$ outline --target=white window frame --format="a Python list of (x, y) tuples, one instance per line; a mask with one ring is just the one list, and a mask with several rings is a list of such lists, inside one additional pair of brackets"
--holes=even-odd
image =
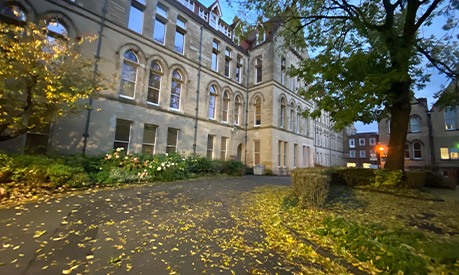
[(373, 145), (371, 146), (376, 145), (376, 138), (374, 137), (370, 137), (369, 140), (369, 145)]
[(359, 157), (362, 158), (366, 158), (366, 151), (364, 150), (359, 150)]
[(355, 140), (356, 139), (352, 138), (350, 139), (349, 140), (349, 147), (351, 148), (355, 148)]
[(352, 158), (355, 158), (356, 157), (356, 153), (355, 155), (356, 151), (354, 150), (350, 150), (349, 154), (350, 152), (350, 156), (348, 157)]
[[(128, 120), (124, 119), (117, 118), (116, 121), (115, 130), (113, 144), (114, 149), (121, 148), (119, 147), (115, 148), (115, 143), (118, 143), (127, 144), (127, 148), (126, 153), (129, 152), (130, 148), (130, 143), (132, 136), (132, 127), (133, 121)], [(123, 140), (117, 140), (116, 137), (116, 131), (117, 127), (116, 126), (118, 125), (118, 121), (130, 122), (129, 123), (129, 136), (127, 141)]]
[(365, 138), (359, 138), (359, 146), (365, 146)]

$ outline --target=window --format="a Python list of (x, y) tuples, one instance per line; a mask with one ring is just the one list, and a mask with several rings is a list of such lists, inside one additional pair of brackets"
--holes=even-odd
[(261, 124), (261, 99), (258, 95), (255, 99), (254, 107), (255, 111), (255, 121), (254, 125), (256, 126), (260, 126)]
[(228, 117), (229, 117), (228, 113), (229, 107), (229, 103), (230, 101), (229, 96), (227, 91), (226, 90), (223, 94), (223, 98), (222, 115), (222, 121), (224, 122), (228, 122)]
[(286, 167), (287, 165), (287, 156), (288, 148), (288, 144), (287, 142), (283, 142), (284, 146), (284, 149), (283, 154), (284, 152), (283, 166)]
[(167, 18), (167, 11), (158, 5), (156, 8), (155, 22), (153, 35), (153, 39), (158, 42), (162, 44), (164, 44), (165, 40), (165, 34)]
[(283, 128), (284, 128), (285, 124), (286, 112), (286, 102), (285, 98), (282, 98), (281, 101), (280, 119), (280, 127)]
[(184, 21), (179, 18), (177, 18), (176, 23), (176, 32), (175, 37), (174, 50), (179, 53), (182, 54), (184, 53), (184, 39), (186, 31), (186, 26)]
[(213, 12), (211, 12), (210, 20), (209, 24), (212, 25), (210, 26), (216, 29), (218, 29), (218, 16)]
[(256, 56), (255, 71), (256, 71), (255, 76), (255, 83), (259, 83), (262, 82), (262, 56), (258, 56), (257, 58)]
[(456, 109), (454, 108), (448, 108), (450, 109), (445, 109), (444, 113), (445, 125), (445, 129), (448, 130), (456, 130), (456, 115), (457, 117)]
[(355, 139), (349, 139), (349, 147), (351, 148), (355, 148)]
[(170, 107), (174, 109), (180, 109), (180, 101), (182, 85), (183, 82), (182, 77), (178, 70), (174, 70), (172, 76), (171, 94)]
[(239, 95), (235, 98), (234, 115), (234, 125), (240, 125), (241, 113), (242, 109), (241, 105), (242, 106), (240, 97)]
[(285, 85), (285, 77), (286, 65), (286, 61), (284, 57), (281, 57), (281, 84), (284, 85)]
[(297, 151), (298, 147), (297, 149), (298, 145), (296, 144), (294, 144), (294, 166), (296, 169), (297, 165)]
[(152, 62), (150, 66), (150, 70), (148, 86), (147, 103), (157, 105), (159, 104), (159, 99), (161, 82), (162, 74), (162, 70), (160, 66), (156, 61)]
[(296, 77), (296, 91), (297, 93), (300, 89), (300, 82), (298, 77)]
[(199, 16), (205, 20), (207, 23), (208, 19), (208, 13), (200, 7), (199, 8)]
[(366, 158), (366, 151), (362, 150), (360, 150), (359, 153), (360, 158)]
[(207, 144), (207, 155), (206, 153), (207, 158), (212, 159), (213, 157), (214, 140), (214, 137), (216, 137), (212, 135), (208, 135)]
[(289, 128), (292, 132), (294, 129), (294, 125), (295, 115), (295, 111), (294, 107), (295, 108), (293, 104), (290, 107), (290, 126)]
[(128, 24), (128, 28), (138, 33), (142, 34), (143, 24), (143, 9), (145, 9), (144, 3), (139, 2), (141, 1), (132, 0), (129, 15)]
[(261, 164), (260, 157), (260, 142), (259, 140), (255, 140), (254, 143), (254, 165), (256, 165)]
[(387, 120), (388, 134), (390, 134), (390, 131), (391, 119), (389, 119)]
[(211, 86), (210, 88), (209, 95), (209, 107), (208, 112), (209, 110), (208, 117), (211, 119), (215, 119), (215, 107), (216, 98), (217, 94), (215, 86)]
[(282, 141), (278, 141), (278, 167), (283, 166), (281, 165), (282, 155), (282, 151), (281, 153), (282, 147)]
[(190, 10), (193, 11), (194, 11), (194, 2), (193, 2), (190, 0), (178, 0), (178, 2), (179, 2)]
[(359, 146), (365, 146), (365, 139), (363, 138), (359, 138)]
[(449, 159), (449, 149), (444, 147), (443, 147), (439, 149), (441, 150), (440, 151), (441, 159)]
[(372, 145), (376, 145), (376, 138), (374, 137), (370, 137), (369, 140), (369, 144)]
[(10, 4), (5, 4), (1, 7), (0, 8), (0, 14), (7, 17), (15, 20), (16, 21), (26, 21), (26, 17), (24, 12), (23, 11), (19, 6)]
[(242, 58), (239, 54), (237, 57), (237, 61), (235, 75), (235, 80), (239, 83), (241, 83), (242, 79), (242, 74), (241, 76), (242, 70)]
[(299, 107), (296, 113), (296, 133), (299, 133), (300, 131), (300, 125), (301, 115), (301, 111)]
[(444, 147), (440, 148), (441, 159), (444, 160), (450, 159), (454, 160), (458, 160), (459, 158), (459, 148), (451, 148)]
[(290, 80), (290, 90), (293, 91), (294, 91), (295, 87), (295, 81), (294, 77), (291, 77)]
[(231, 50), (227, 49), (225, 51), (225, 69), (224, 73), (226, 77), (230, 77), (231, 63)]
[(132, 99), (135, 97), (136, 81), (137, 74), (138, 60), (137, 56), (131, 51), (125, 51), (124, 58), (122, 66), (121, 79), (120, 96), (123, 97)]
[(406, 159), (410, 159), (410, 147), (408, 143), (406, 145), (405, 143), (405, 147), (404, 154)]
[(218, 60), (219, 48), (219, 44), (218, 42), (214, 40), (213, 43), (212, 55), (211, 60), (211, 69), (214, 71), (218, 71)]
[(226, 137), (222, 137), (221, 140), (221, 154), (220, 159), (223, 161), (227, 160), (226, 159), (227, 146), (227, 142), (228, 138)]
[(157, 126), (149, 124), (145, 124), (144, 127), (143, 141), (142, 148), (142, 153), (146, 153), (152, 156), (155, 152), (156, 131)]
[(420, 142), (413, 142), (412, 146), (413, 150), (413, 159), (422, 159), (422, 147)]
[(122, 148), (124, 148), (124, 151), (127, 152), (129, 151), (129, 146), (131, 127), (132, 121), (125, 120), (121, 119), (116, 119), (115, 137), (114, 142), (113, 149)]
[(356, 157), (356, 153), (355, 155), (356, 151), (354, 150), (350, 150), (350, 158), (355, 158)]
[(178, 129), (168, 128), (167, 142), (166, 149), (166, 153), (174, 153), (178, 152), (177, 148), (178, 138), (178, 134), (179, 130)]
[(64, 40), (68, 39), (68, 31), (67, 29), (58, 18), (54, 17), (51, 18), (46, 20), (47, 25), (48, 35), (47, 39), (51, 45), (52, 44), (53, 44), (57, 38), (58, 39)]
[(410, 125), (411, 131), (412, 133), (416, 133), (421, 131), (420, 126), (420, 119), (416, 117), (412, 117), (410, 120)]

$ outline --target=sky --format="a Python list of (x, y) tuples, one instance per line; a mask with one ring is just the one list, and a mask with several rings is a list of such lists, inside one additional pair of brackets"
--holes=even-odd
[[(427, 98), (428, 104), (430, 108), (434, 102), (434, 98), (433, 97), (435, 93), (442, 89), (442, 86), (447, 86), (450, 81), (445, 76), (438, 73), (433, 69), (427, 72), (433, 74), (430, 80), (423, 89), (414, 91), (416, 97), (423, 97)], [(237, 11), (233, 10), (228, 4), (226, 0), (220, 0), (220, 5), (222, 9), (223, 16), (222, 17), (224, 21), (230, 24), (232, 23), (233, 19), (237, 14)], [(435, 20), (431, 25), (423, 31), (426, 36), (432, 34), (442, 33), (442, 28), (444, 21), (440, 20)], [(358, 133), (367, 132), (378, 132), (377, 122), (375, 122), (365, 125), (361, 122), (356, 122), (355, 125)], [(213, 4), (216, 0), (201, 0), (199, 1), (207, 7)]]

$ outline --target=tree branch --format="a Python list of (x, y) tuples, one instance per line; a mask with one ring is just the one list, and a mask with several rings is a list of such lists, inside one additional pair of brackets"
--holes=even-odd
[[(420, 27), (427, 19), (437, 7), (441, 0), (434, 0), (433, 2), (424, 14), (420, 17), (418, 21), (415, 25), (415, 31), (417, 31)], [(427, 0), (424, 0), (426, 1), (419, 2), (419, 6), (427, 2)]]
[(422, 47), (418, 45), (416, 45), (417, 50), (425, 56), (429, 61), (429, 62), (433, 64), (435, 68), (449, 77), (449, 78), (454, 79), (458, 77), (458, 72), (457, 72), (453, 69), (443, 62), (436, 59), (425, 49)]

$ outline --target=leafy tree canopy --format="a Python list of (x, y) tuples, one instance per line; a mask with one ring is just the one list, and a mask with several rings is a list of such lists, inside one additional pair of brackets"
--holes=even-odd
[[(414, 95), (412, 91), (423, 86), (430, 76), (426, 71), (426, 67), (434, 67), (451, 79), (455, 78), (459, 69), (459, 51), (457, 35), (459, 0), (365, 0), (359, 1), (337, 0), (275, 0), (247, 0), (242, 2), (248, 10), (255, 10), (266, 19), (278, 17), (283, 23), (278, 33), (283, 39), (287, 48), (305, 43), (309, 50), (315, 54), (312, 58), (303, 60), (291, 73), (299, 76), (310, 85), (303, 95), (308, 99), (315, 99), (319, 109), (328, 111), (336, 122), (335, 129), (341, 129), (355, 121), (367, 123), (389, 116), (391, 117), (391, 134), (389, 145), (388, 163), (390, 168), (403, 169), (403, 154), (411, 106), (410, 102)], [(437, 16), (445, 22), (443, 29), (444, 34), (424, 35)], [(312, 114), (317, 116), (320, 111)]]
[(4, 141), (45, 126), (55, 119), (68, 113), (78, 111), (82, 106), (80, 99), (85, 99), (95, 92), (103, 89), (102, 76), (93, 72), (93, 62), (81, 56), (79, 49), (84, 41), (93, 41), (95, 37), (80, 38), (76, 43), (64, 38), (54, 39), (48, 37), (45, 25), (37, 25), (30, 23), (23, 26), (2, 24), (0, 26), (0, 141)]

